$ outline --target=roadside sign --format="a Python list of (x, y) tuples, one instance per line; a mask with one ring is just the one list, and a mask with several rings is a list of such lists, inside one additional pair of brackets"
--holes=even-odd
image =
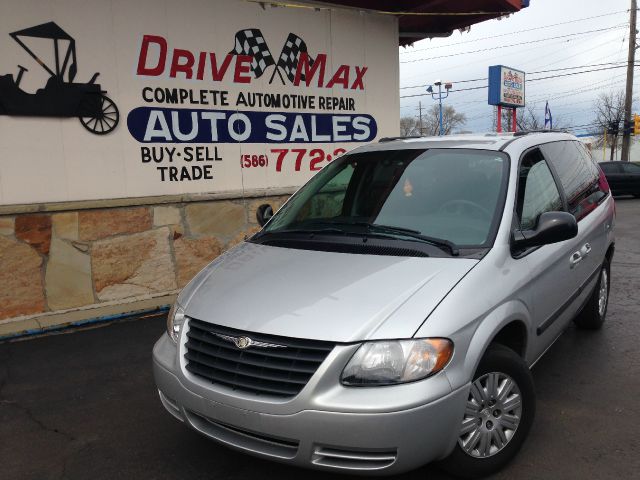
[(526, 72), (501, 65), (489, 66), (489, 83), (488, 104), (493, 105), (511, 107), (525, 107), (525, 80)]

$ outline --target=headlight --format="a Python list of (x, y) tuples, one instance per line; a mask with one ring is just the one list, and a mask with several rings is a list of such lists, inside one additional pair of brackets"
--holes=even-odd
[(177, 343), (180, 331), (181, 328), (185, 320), (184, 309), (176, 302), (169, 311), (167, 319), (167, 332), (170, 337), (173, 341)]
[(415, 381), (425, 378), (438, 372), (448, 363), (453, 353), (453, 344), (449, 339), (435, 338), (429, 339), (415, 339), (407, 340), (366, 342), (360, 346), (343, 371), (341, 377), (342, 384), (349, 386), (363, 386), (390, 385)]

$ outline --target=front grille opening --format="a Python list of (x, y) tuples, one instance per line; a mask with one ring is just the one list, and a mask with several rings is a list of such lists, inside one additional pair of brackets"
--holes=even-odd
[(258, 452), (268, 455), (283, 458), (294, 458), (297, 453), (299, 445), (298, 441), (290, 439), (286, 439), (252, 431), (220, 422), (214, 420), (191, 411), (186, 411), (190, 423), (198, 430), (202, 433), (217, 440), (234, 446)]
[(328, 467), (349, 470), (377, 470), (386, 468), (390, 466), (395, 462), (397, 455), (397, 450), (372, 451), (347, 449), (338, 447), (318, 446), (314, 450), (312, 463)]
[[(294, 397), (301, 391), (334, 347), (335, 343), (253, 333), (210, 324), (196, 319), (189, 319), (185, 358), (187, 371), (212, 383), (248, 393), (286, 398)], [(224, 337), (239, 337), (246, 336), (257, 342), (280, 345), (285, 348), (274, 348), (253, 346), (241, 350), (232, 342), (223, 338)]]

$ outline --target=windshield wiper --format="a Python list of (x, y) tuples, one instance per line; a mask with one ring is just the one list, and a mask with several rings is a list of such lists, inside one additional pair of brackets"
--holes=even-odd
[(448, 240), (428, 236), (424, 235), (419, 231), (403, 227), (391, 226), (359, 221), (360, 222), (336, 222), (333, 224), (348, 225), (353, 225), (366, 227), (369, 232), (374, 233), (385, 233), (402, 235), (422, 241), (438, 247), (441, 249), (446, 250), (453, 256), (459, 256), (459, 249), (454, 243)]
[[(260, 237), (271, 234), (289, 234), (293, 233), (312, 234), (337, 233), (343, 235), (358, 235), (374, 234), (401, 235), (421, 241), (437, 247), (448, 252), (453, 256), (459, 256), (459, 249), (454, 243), (447, 240), (424, 235), (419, 231), (403, 227), (391, 226), (383, 225), (361, 221), (350, 222), (346, 221), (331, 221), (327, 222), (315, 222), (305, 227), (263, 232)], [(367, 232), (351, 232), (337, 227), (339, 226), (349, 226), (364, 227)], [(310, 225), (317, 225), (317, 227), (313, 227)]]
[(266, 235), (275, 234), (289, 234), (293, 233), (308, 234), (321, 234), (328, 233), (326, 234), (334, 233), (344, 235), (348, 233), (342, 229), (329, 225), (325, 227), (309, 228), (311, 227), (299, 228), (295, 228), (279, 230), (261, 232), (258, 238), (262, 237)]

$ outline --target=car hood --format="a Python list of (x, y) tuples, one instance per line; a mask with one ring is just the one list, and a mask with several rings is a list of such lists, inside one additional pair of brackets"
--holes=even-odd
[(476, 264), (477, 260), (458, 258), (422, 258), (368, 255), (314, 251), (267, 246), (245, 242), (218, 258), (197, 275), (182, 292), (178, 299), (188, 317), (245, 331), (292, 337), (344, 342), (388, 338), (409, 338), (456, 283)]

